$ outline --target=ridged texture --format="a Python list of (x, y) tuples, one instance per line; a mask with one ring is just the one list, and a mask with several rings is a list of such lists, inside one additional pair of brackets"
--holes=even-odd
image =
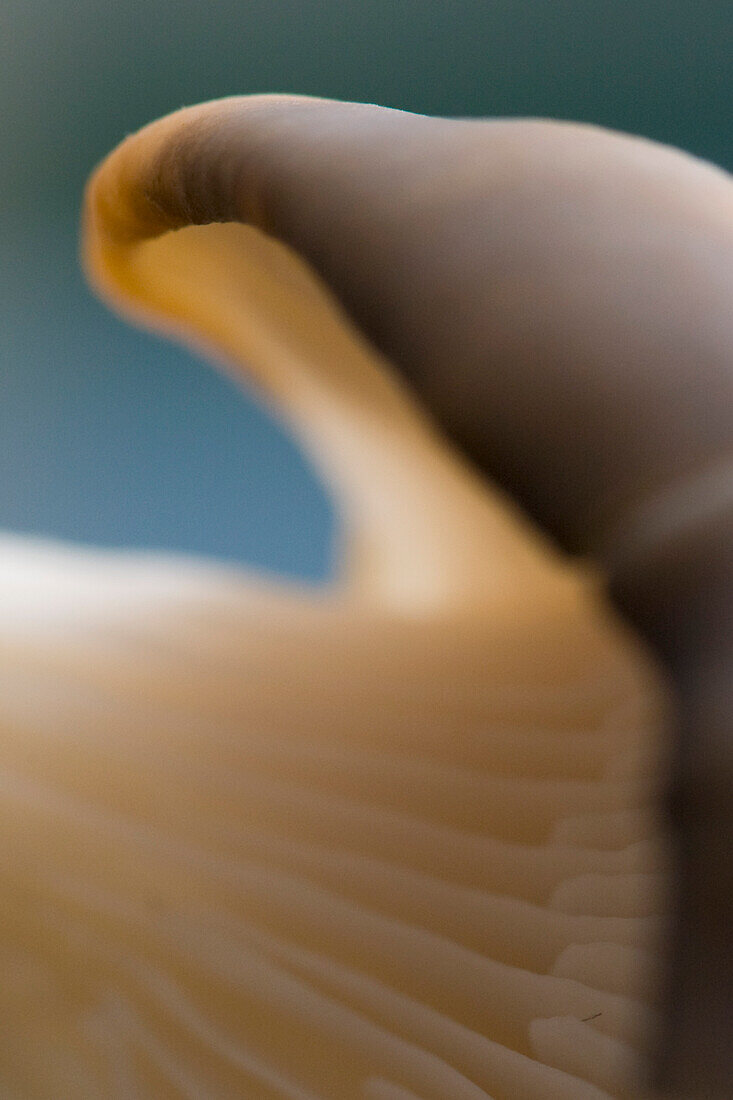
[(638, 662), (589, 596), (582, 610), (541, 621), (516, 615), (422, 619), (344, 610), (336, 601), (250, 587), (242, 577), (191, 565), (79, 554), (9, 541), (2, 546), (2, 626), (0, 830), (2, 835), (3, 1020), (1, 1095), (35, 1098), (292, 1097), (544, 1100), (636, 1095), (632, 1081), (653, 1020), (653, 958), (662, 902), (648, 765), (654, 753), (655, 695)]

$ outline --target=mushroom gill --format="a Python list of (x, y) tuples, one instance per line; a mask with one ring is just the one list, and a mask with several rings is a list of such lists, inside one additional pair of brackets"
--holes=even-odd
[[(654, 973), (664, 901), (664, 853), (655, 810), (658, 739), (664, 700), (644, 649), (610, 611), (595, 573), (554, 548), (515, 507), (460, 459), (305, 259), (267, 230), (278, 192), (261, 135), (295, 128), (308, 137), (310, 101), (264, 98), (226, 100), (181, 111), (128, 138), (95, 172), (86, 197), (84, 255), (92, 282), (117, 310), (260, 382), (318, 463), (341, 509), (344, 529), (341, 576), (324, 591), (309, 591), (182, 558), (89, 552), (5, 538), (0, 547), (2, 686), (0, 709), (3, 964), (0, 1093), (29, 1100), (195, 1097), (268, 1100), (586, 1100), (639, 1095), (644, 1053), (655, 1025)], [(314, 164), (322, 153), (322, 128), (311, 147)], [(238, 193), (239, 218), (221, 194)], [(226, 154), (245, 144), (249, 160)]]

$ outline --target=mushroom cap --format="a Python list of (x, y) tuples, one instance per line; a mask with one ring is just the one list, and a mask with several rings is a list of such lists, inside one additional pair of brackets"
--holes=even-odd
[[(0, 1062), (0, 1085), (30, 1098), (161, 1096), (421, 1100), (588, 1100), (635, 1095), (655, 1023), (655, 962), (663, 913), (665, 856), (656, 810), (658, 737), (666, 703), (652, 661), (608, 606), (595, 571), (565, 555), (454, 450), (318, 270), (305, 246), (278, 174), (278, 149), (303, 167), (307, 207), (323, 164), (339, 227), (347, 205), (366, 234), (374, 181), (359, 175), (364, 149), (407, 160), (423, 137), (465, 124), (287, 97), (224, 100), (177, 113), (128, 138), (94, 174), (86, 198), (84, 258), (93, 283), (116, 309), (259, 381), (319, 462), (344, 514), (343, 569), (332, 586), (314, 592), (183, 558), (87, 552), (5, 539), (0, 545), (2, 677), (3, 952), (10, 978), (0, 993), (13, 1041)], [(426, 192), (439, 196), (440, 170)]]

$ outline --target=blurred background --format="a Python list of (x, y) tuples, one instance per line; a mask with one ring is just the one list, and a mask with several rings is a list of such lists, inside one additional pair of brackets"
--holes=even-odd
[(668, 141), (732, 169), (733, 7), (725, 0), (270, 0), (0, 0), (0, 528), (102, 546), (166, 548), (238, 561), (269, 572), (319, 581), (331, 573), (337, 518), (313, 471), (267, 407), (179, 349), (130, 330), (90, 297), (77, 266), (77, 220), (82, 187), (91, 168), (127, 133), (180, 106), (229, 94), (279, 90), (380, 103), (419, 112), (453, 115), (535, 115), (586, 120)]

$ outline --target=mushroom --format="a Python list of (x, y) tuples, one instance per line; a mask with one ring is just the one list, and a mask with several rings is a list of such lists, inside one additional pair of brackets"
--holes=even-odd
[[(655, 662), (606, 597), (602, 571), (559, 548), (514, 501), (462, 457), (408, 384), (423, 368), (431, 406), (459, 439), (471, 409), (437, 358), (460, 354), (462, 333), (489, 300), (465, 227), (490, 193), (497, 218), (480, 223), (497, 247), (490, 321), (499, 363), (557, 343), (552, 321), (577, 292), (552, 249), (531, 289), (541, 291), (538, 309), (520, 332), (536, 220), (508, 241), (517, 203), (530, 212), (539, 177), (522, 169), (549, 150), (564, 169), (550, 230), (575, 217), (580, 229), (568, 248), (586, 248), (588, 166), (611, 150), (643, 178), (679, 155), (588, 128), (557, 124), (449, 121), (352, 104), (269, 95), (223, 100), (179, 111), (128, 138), (95, 172), (86, 195), (84, 257), (90, 279), (115, 310), (258, 382), (319, 465), (343, 515), (342, 571), (328, 589), (309, 590), (182, 558), (87, 552), (3, 539), (2, 793), (4, 1012), (10, 1042), (0, 1056), (0, 1089), (32, 1099), (203, 1096), (340, 1100), (577, 1100), (638, 1095), (657, 1021), (658, 956), (667, 902), (667, 851), (658, 812), (660, 738), (669, 705)], [(629, 477), (610, 501), (600, 457), (579, 476), (570, 458), (600, 421), (557, 439), (539, 413), (553, 395), (539, 369), (535, 389), (515, 395), (536, 410), (534, 443), (496, 416), (484, 444), (513, 494), (552, 530), (555, 521), (533, 497), (523, 451), (547, 447), (539, 479), (568, 478), (556, 501), (579, 542), (601, 541), (665, 474), (662, 461), (641, 487)], [(441, 294), (415, 256), (442, 256)], [(411, 311), (390, 315), (390, 297), (407, 279)], [(447, 195), (465, 219), (446, 224)], [(601, 199), (612, 201), (624, 164)]]

